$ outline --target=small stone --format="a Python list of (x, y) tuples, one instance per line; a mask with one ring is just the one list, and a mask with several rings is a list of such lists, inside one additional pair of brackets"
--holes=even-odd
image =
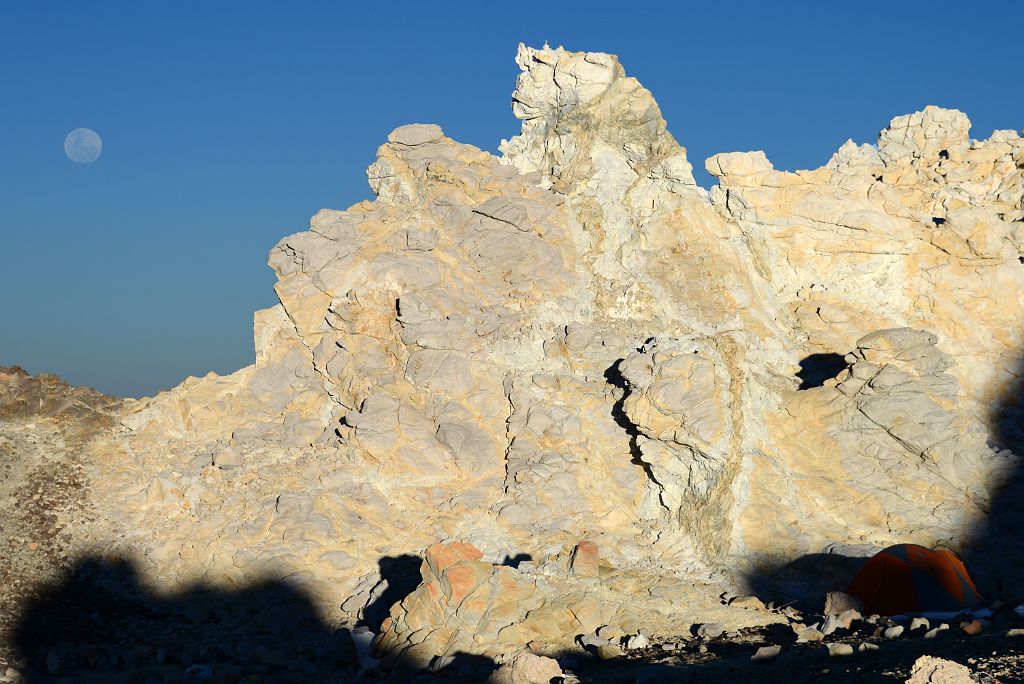
[(4, 676), (11, 682), (18, 682), (22, 680), (22, 674), (17, 670), (13, 668), (8, 667), (5, 671)]
[(885, 639), (895, 639), (901, 636), (904, 631), (904, 627), (901, 625), (895, 625), (884, 630), (883, 635)]
[(700, 626), (697, 631), (698, 636), (707, 639), (712, 639), (721, 636), (725, 631), (724, 627), (718, 623), (705, 623)]
[(600, 560), (598, 547), (596, 543), (588, 540), (583, 540), (577, 544), (572, 553), (570, 561), (570, 571), (574, 576), (583, 577), (598, 577)]
[(765, 610), (765, 604), (755, 596), (749, 595), (734, 598), (729, 602), (729, 606), (749, 609)]
[(822, 632), (815, 628), (811, 627), (807, 627), (797, 633), (797, 643), (819, 642), (823, 640), (825, 636)]
[(608, 644), (611, 643), (609, 640), (596, 635), (581, 635), (577, 637), (577, 643), (585, 648), (593, 648), (595, 649)]
[(767, 646), (759, 647), (755, 653), (750, 659), (754, 662), (762, 662), (771, 660), (777, 657), (781, 651), (781, 646), (777, 645)]
[(828, 593), (825, 600), (824, 613), (826, 616), (831, 615), (837, 616), (846, 611), (851, 609), (858, 610), (863, 606), (860, 600), (841, 591), (834, 591)]
[(231, 469), (242, 465), (242, 460), (238, 451), (230, 448), (225, 448), (219, 450), (213, 454), (212, 460), (214, 465), (221, 469)]
[(937, 683), (948, 684), (973, 684), (974, 680), (968, 668), (958, 663), (940, 658), (929, 656), (921, 656), (914, 662), (910, 678), (906, 680), (906, 684), (933, 684)]
[(699, 654), (704, 654), (708, 653), (709, 650), (707, 646), (703, 644), (701, 644), (698, 649)]
[(921, 628), (928, 630), (930, 626), (929, 619), (922, 617), (916, 617), (911, 620), (909, 630), (912, 631)]
[(600, 659), (605, 660), (610, 660), (622, 656), (624, 652), (623, 652), (622, 648), (614, 644), (604, 644), (597, 647), (597, 654)]
[(966, 634), (971, 636), (979, 634), (983, 631), (983, 624), (978, 619), (969, 621), (965, 621), (960, 624), (960, 629)]
[(186, 682), (196, 682), (212, 680), (214, 675), (212, 669), (206, 665), (198, 664), (194, 664), (184, 671), (184, 678)]
[(629, 638), (626, 643), (626, 648), (630, 650), (641, 649), (648, 647), (650, 643), (646, 636), (640, 633)]
[(1024, 636), (1024, 629), (1016, 628), (1008, 630), (1007, 634), (1008, 637), (1019, 637)]
[(861, 613), (856, 609), (851, 608), (841, 613), (837, 616), (837, 620), (840, 626), (845, 629), (850, 629), (853, 623), (862, 619)]
[(1014, 612), (1020, 617), (1024, 618), (1024, 604), (1021, 604), (1014, 608)]
[(604, 625), (597, 630), (596, 635), (609, 641), (617, 641), (625, 636), (625, 632), (618, 626)]
[(877, 651), (880, 649), (879, 645), (871, 642), (862, 642), (858, 647), (858, 651), (863, 653), (864, 652)]
[(820, 631), (827, 636), (833, 634), (837, 628), (841, 627), (837, 617), (832, 615), (827, 615), (821, 626)]
[(842, 657), (852, 655), (854, 651), (853, 647), (849, 644), (843, 643), (832, 643), (826, 645), (830, 657)]
[(361, 625), (351, 630), (350, 635), (353, 642), (360, 667), (360, 671), (364, 672), (375, 669), (380, 663), (378, 659), (373, 657), (373, 644), (375, 635), (368, 627)]
[(940, 631), (942, 631), (939, 627), (935, 627), (925, 632), (924, 637), (926, 639), (933, 639), (938, 635)]

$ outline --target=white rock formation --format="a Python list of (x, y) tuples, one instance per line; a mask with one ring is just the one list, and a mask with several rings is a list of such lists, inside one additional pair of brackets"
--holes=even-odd
[[(874, 146), (847, 142), (822, 169), (789, 173), (775, 170), (762, 152), (715, 154), (705, 165), (720, 182), (708, 193), (695, 185), (685, 150), (669, 134), (654, 99), (611, 55), (520, 47), (513, 108), (523, 132), (501, 145), (502, 158), (449, 139), (437, 125), (405, 125), (391, 134), (366, 174), (378, 199), (315, 214), (307, 230), (284, 238), (270, 253), (280, 304), (255, 315), (256, 364), (227, 377), (191, 378), (171, 391), (136, 403), (94, 463), (97, 492), (129, 547), (144, 553), (158, 582), (184, 583), (197, 578), (239, 582), (267, 574), (289, 578), (321, 596), (357, 617), (380, 582), (379, 559), (417, 553), (438, 541), (469, 541), (490, 564), (525, 553), (536, 563), (494, 574), (521, 589), (583, 539), (597, 540), (608, 569), (605, 581), (633, 587), (642, 575), (647, 598), (679, 592), (681, 577), (741, 577), (745, 569), (843, 545), (965, 543), (1017, 459), (998, 443), (990, 418), (1018, 375), (1024, 326), (1024, 140), (1011, 130), (972, 142), (965, 114), (933, 107), (894, 119)], [(799, 390), (798, 363), (814, 354), (844, 354), (846, 369), (817, 387)], [(394, 613), (393, 625), (419, 624), (413, 604)], [(488, 649), (465, 636), (449, 635), (461, 648)], [(498, 633), (506, 616), (476, 616)], [(576, 636), (562, 621), (552, 635)], [(398, 648), (406, 632), (387, 637)]]

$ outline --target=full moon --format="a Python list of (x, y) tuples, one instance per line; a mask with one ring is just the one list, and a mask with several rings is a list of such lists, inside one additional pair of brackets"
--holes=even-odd
[(69, 159), (80, 164), (88, 164), (94, 162), (100, 155), (102, 151), (102, 141), (99, 135), (91, 129), (85, 128), (79, 128), (70, 132), (65, 138), (64, 147), (65, 152)]

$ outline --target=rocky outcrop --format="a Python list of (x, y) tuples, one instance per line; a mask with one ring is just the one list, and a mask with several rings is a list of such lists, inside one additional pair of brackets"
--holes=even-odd
[[(1013, 130), (972, 141), (965, 114), (933, 107), (893, 120), (874, 145), (847, 143), (821, 169), (777, 171), (762, 152), (728, 152), (706, 160), (718, 183), (708, 192), (695, 184), (686, 152), (671, 136), (653, 98), (611, 55), (520, 47), (513, 107), (522, 133), (501, 144), (502, 157), (449, 139), (438, 125), (414, 124), (393, 130), (366, 173), (377, 199), (315, 214), (308, 229), (282, 239), (269, 254), (280, 304), (255, 314), (255, 364), (226, 377), (208, 375), (132, 405), (94, 464), (99, 498), (124, 546), (140, 554), (157, 582), (221, 581), (242, 584), (256, 577), (284, 577), (321, 597), (339, 621), (356, 621), (394, 582), (388, 561), (427, 551), (420, 587), (394, 607), (381, 644), (422, 666), (450, 652), (511, 653), (532, 640), (557, 640), (633, 614), (670, 631), (708, 608), (695, 598), (694, 582), (738, 585), (758, 567), (840, 547), (868, 548), (896, 542), (966, 546), (991, 507), (993, 491), (1017, 469), (1013, 445), (993, 440), (990, 416), (1016, 415), (1007, 395), (1019, 373), (1024, 325), (1023, 139)], [(696, 602), (675, 623), (658, 609), (677, 596)], [(798, 364), (832, 358), (802, 387)]]
[(599, 553), (594, 542), (584, 541), (543, 563), (520, 563), (517, 568), (487, 563), (477, 548), (461, 542), (433, 545), (425, 551), (419, 588), (391, 608), (391, 615), (384, 621), (377, 649), (387, 660), (415, 670), (428, 667), (433, 661), (462, 653), (478, 653), (498, 658), (534, 643), (550, 649), (570, 649), (581, 638), (601, 630), (635, 634), (640, 628), (660, 634), (688, 634), (693, 624), (725, 624), (732, 630), (778, 622), (783, 619), (760, 606), (745, 610), (724, 606), (710, 587), (663, 577), (639, 577), (634, 573), (623, 573), (606, 563), (594, 562), (592, 572), (580, 572), (581, 556)]
[(33, 376), (19, 366), (0, 367), (0, 420), (11, 421), (28, 419), (53, 420), (67, 427), (83, 430), (109, 426), (121, 412), (122, 399), (108, 397), (90, 388), (69, 385), (56, 375), (49, 373), (42, 373)]
[(970, 669), (959, 663), (934, 656), (922, 656), (914, 662), (910, 678), (906, 680), (906, 684), (968, 684), (977, 681), (972, 675)]
[(1020, 356), (1022, 307), (1020, 253), (1022, 218), (1024, 140), (1014, 131), (997, 131), (986, 141), (969, 140), (970, 121), (960, 111), (926, 107), (923, 112), (894, 118), (875, 145), (844, 144), (826, 166), (812, 171), (784, 172), (774, 170), (762, 153), (731, 153), (712, 157), (705, 166), (720, 181), (710, 195), (715, 208), (739, 225), (755, 266), (791, 316), (808, 346), (827, 352), (843, 352), (870, 329), (907, 326), (926, 329), (938, 335), (944, 350), (956, 357), (952, 372), (980, 415)]

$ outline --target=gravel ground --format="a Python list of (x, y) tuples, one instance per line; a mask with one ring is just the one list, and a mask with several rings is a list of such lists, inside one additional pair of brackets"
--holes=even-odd
[(0, 555), (0, 646), (0, 663), (12, 663), (14, 659), (10, 638), (26, 600), (37, 594), (40, 586), (57, 580), (72, 562), (69, 552), (70, 533), (66, 528), (70, 523), (88, 524), (93, 518), (85, 493), (87, 485), (81, 466), (68, 457), (68, 451), (61, 429), (48, 419), (35, 422), (0, 422)]
[[(922, 655), (936, 656), (966, 665), (980, 682), (1024, 682), (1024, 637), (1006, 637), (1009, 628), (1024, 627), (1024, 621), (1009, 613), (997, 614), (986, 632), (970, 637), (954, 627), (932, 639), (924, 639), (922, 630), (895, 640), (886, 640), (873, 635), (873, 629), (859, 629), (845, 636), (835, 635), (828, 643), (847, 643), (853, 646), (854, 654), (843, 657), (831, 657), (823, 644), (795, 644), (792, 632), (766, 629), (749, 630), (737, 638), (713, 640), (706, 643), (707, 653), (701, 653), (698, 641), (685, 642), (681, 649), (669, 651), (657, 646), (610, 661), (581, 660), (572, 670), (580, 680), (606, 683), (696, 681), (704, 683), (731, 683), (747, 678), (773, 682), (903, 682), (908, 678), (914, 661)], [(760, 645), (781, 645), (783, 650), (775, 660), (754, 664), (750, 658)], [(878, 650), (858, 652), (857, 647), (865, 641), (879, 645)]]

